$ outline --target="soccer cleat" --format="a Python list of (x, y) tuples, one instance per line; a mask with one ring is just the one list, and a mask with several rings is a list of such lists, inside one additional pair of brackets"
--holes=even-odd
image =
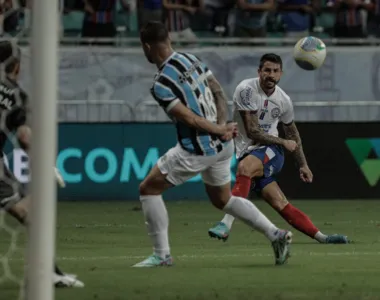
[(215, 227), (209, 229), (208, 232), (209, 236), (212, 238), (217, 238), (220, 240), (221, 238), (224, 242), (227, 241), (227, 240), (229, 236), (230, 230), (223, 222), (219, 222)]
[(84, 287), (84, 283), (79, 280), (75, 277), (70, 276), (66, 274), (64, 275), (53, 274), (53, 280), (54, 286), (58, 288), (62, 288), (73, 287), (80, 288)]
[(326, 241), (327, 244), (348, 244), (349, 242), (348, 237), (340, 234), (335, 234), (327, 236)]
[(277, 234), (278, 236), (276, 240), (272, 242), (272, 246), (274, 251), (275, 257), (275, 264), (277, 265), (281, 265), (285, 264), (290, 256), (290, 245), (292, 241), (292, 233), (289, 231), (283, 230), (279, 230)]
[(167, 254), (165, 258), (162, 258), (154, 254), (141, 262), (134, 265), (131, 267), (142, 268), (156, 267), (163, 266), (172, 266), (173, 264), (173, 260), (171, 256)]

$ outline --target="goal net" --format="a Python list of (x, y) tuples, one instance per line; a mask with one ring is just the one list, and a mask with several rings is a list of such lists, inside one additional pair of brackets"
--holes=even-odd
[[(55, 212), (56, 186), (54, 170), (56, 151), (56, 125), (57, 71), (58, 54), (57, 43), (59, 32), (59, 17), (57, 8), (61, 6), (58, 0), (0, 0), (0, 45), (8, 42), (10, 54), (0, 46), (0, 80), (10, 85), (0, 85), (0, 145), (3, 136), (6, 142), (0, 162), (0, 278), (1, 299), (52, 300), (54, 295), (52, 278), (55, 242)], [(28, 62), (32, 70), (32, 74), (23, 74), (23, 77), (30, 76), (33, 90), (28, 91), (27, 105), (31, 112), (31, 118), (26, 121), (32, 128), (31, 152), (28, 157), (20, 148), (10, 116), (19, 107), (25, 107), (25, 98), (21, 89), (15, 83), (18, 78), (14, 67), (21, 57), (20, 51), (26, 51), (30, 58)], [(27, 218), (28, 224), (27, 229), (7, 212), (18, 202), (13, 200), (22, 190), (31, 196), (31, 205), (27, 205)], [(17, 174), (8, 174), (13, 168), (13, 160), (15, 153), (22, 155), (26, 165), (30, 157), (32, 174), (20, 174), (32, 177), (28, 186), (20, 188)], [(22, 38), (30, 38), (30, 43), (19, 43)], [(24, 72), (21, 65), (20, 73)]]

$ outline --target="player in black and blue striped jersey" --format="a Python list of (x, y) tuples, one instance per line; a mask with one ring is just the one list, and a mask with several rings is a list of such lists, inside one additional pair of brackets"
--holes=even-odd
[[(164, 109), (168, 111), (176, 104), (180, 102), (198, 116), (203, 117), (213, 123), (217, 124), (217, 107), (208, 83), (208, 77), (212, 75), (211, 71), (192, 54), (173, 52), (161, 67), (156, 75), (151, 92), (153, 96)], [(222, 151), (225, 145), (217, 135), (206, 132), (199, 131), (195, 128), (191, 128), (184, 123), (178, 122), (176, 124), (178, 136), (178, 141), (184, 150), (197, 155), (214, 155)]]
[(140, 185), (140, 199), (148, 228), (154, 247), (154, 253), (142, 262), (138, 263), (133, 267), (143, 267), (166, 266), (172, 265), (168, 235), (168, 217), (161, 193), (174, 186), (180, 185), (200, 173), (208, 195), (214, 206), (236, 217), (255, 229), (265, 234), (272, 243), (275, 254), (275, 264), (284, 264), (289, 256), (289, 246), (292, 234), (287, 231), (279, 229), (272, 223), (249, 201), (243, 198), (231, 195), (231, 184), (230, 165), (234, 150), (233, 138), (237, 133), (237, 123), (227, 123), (227, 102), (221, 86), (206, 65), (193, 55), (188, 53), (179, 53), (172, 49), (168, 31), (162, 23), (156, 22), (148, 22), (141, 31), (140, 37), (144, 53), (148, 61), (156, 65), (158, 69), (151, 91), (154, 98), (176, 124), (178, 140), (178, 144), (161, 157), (148, 175)]

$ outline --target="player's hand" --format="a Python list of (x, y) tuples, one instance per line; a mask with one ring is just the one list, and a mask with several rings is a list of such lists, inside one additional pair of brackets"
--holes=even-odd
[(297, 146), (298, 146), (296, 142), (292, 140), (285, 140), (283, 145), (288, 151), (293, 152), (296, 150)]
[(220, 138), (224, 141), (229, 141), (233, 139), (233, 138), (237, 136), (238, 131), (237, 127), (237, 123), (233, 122), (229, 123), (228, 122), (225, 126), (224, 124), (225, 130), (225, 134)]
[(312, 183), (313, 179), (313, 174), (309, 168), (308, 166), (302, 166), (304, 167), (300, 167), (299, 171), (300, 173), (300, 177), (303, 182), (308, 183)]

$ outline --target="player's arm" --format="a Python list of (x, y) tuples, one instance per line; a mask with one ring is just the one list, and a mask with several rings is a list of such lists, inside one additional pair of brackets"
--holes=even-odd
[(307, 166), (307, 162), (303, 149), (302, 145), (302, 141), (298, 130), (296, 125), (294, 121), (293, 121), (289, 124), (284, 124), (283, 122), (283, 127), (285, 135), (285, 138), (291, 140), (295, 141), (297, 143), (297, 147), (295, 151), (293, 152), (293, 156), (295, 160), (298, 167), (302, 167)]
[(307, 162), (303, 149), (302, 145), (302, 141), (298, 130), (296, 125), (294, 121), (294, 115), (293, 106), (289, 98), (285, 104), (285, 111), (280, 118), (280, 120), (283, 124), (283, 127), (286, 139), (296, 142), (296, 146), (297, 146), (293, 152), (294, 157), (297, 165), (299, 169), (300, 175), (301, 180), (307, 183), (311, 183), (313, 180), (313, 174), (309, 168)]
[(212, 134), (223, 137), (224, 135), (228, 134), (229, 126), (217, 124), (210, 122), (206, 119), (197, 115), (185, 106), (177, 96), (173, 93), (171, 89), (160, 83), (156, 82), (153, 86), (151, 90), (152, 95), (158, 103), (166, 112), (169, 116), (173, 118), (177, 121), (185, 124), (200, 131), (206, 132)]
[(217, 111), (217, 124), (222, 124), (220, 125), (226, 124), (228, 116), (228, 112), (227, 99), (223, 90), (223, 89), (218, 81), (215, 77), (211, 72), (212, 71), (208, 71), (209, 73), (207, 79), (209, 87), (214, 97), (215, 102)]
[(284, 145), (285, 140), (268, 134), (260, 128), (257, 114), (258, 110), (257, 103), (257, 93), (251, 86), (240, 84), (236, 89), (234, 93), (234, 104), (236, 109), (238, 110), (243, 122), (247, 137), (257, 143), (264, 145), (271, 145), (275, 144), (280, 145)]
[(22, 91), (21, 91), (19, 96), (21, 100), (22, 105), (15, 107), (13, 111), (10, 112), (7, 121), (11, 123), (10, 125), (12, 128), (16, 128), (16, 137), (20, 146), (25, 152), (29, 152), (31, 143), (31, 129), (29, 125), (31, 118), (31, 111), (27, 95)]
[(21, 148), (22, 149), (26, 152), (28, 153), (30, 151), (31, 139), (31, 128), (27, 125), (21, 125), (21, 126), (17, 128), (16, 135), (19, 144)]
[(243, 121), (247, 136), (249, 138), (255, 142), (264, 145), (271, 145), (275, 144), (285, 146), (285, 140), (281, 138), (273, 136), (268, 134), (260, 128), (257, 113), (257, 111), (238, 110)]
[(171, 111), (167, 111), (169, 115), (176, 119), (176, 120), (185, 124), (195, 129), (215, 135), (222, 137), (228, 133), (227, 126), (223, 125), (215, 124), (202, 117), (198, 116), (185, 106), (179, 101), (175, 105), (174, 104), (170, 110)]

